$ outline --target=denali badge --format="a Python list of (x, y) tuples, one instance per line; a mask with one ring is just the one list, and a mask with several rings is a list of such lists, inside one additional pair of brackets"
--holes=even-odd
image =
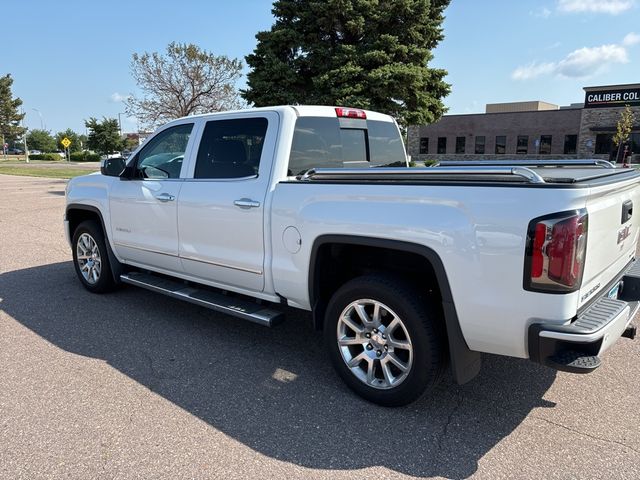
[(627, 226), (618, 231), (618, 235), (617, 244), (618, 244), (622, 243), (625, 239), (629, 237), (631, 232), (631, 225), (627, 225)]
[(583, 302), (595, 292), (600, 289), (601, 284), (599, 283), (592, 288), (585, 294), (581, 297), (581, 303)]

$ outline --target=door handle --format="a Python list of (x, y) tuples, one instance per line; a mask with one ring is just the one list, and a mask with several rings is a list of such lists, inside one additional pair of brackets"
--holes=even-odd
[(175, 196), (167, 193), (162, 193), (155, 196), (156, 199), (162, 202), (167, 202), (175, 200)]
[(243, 199), (236, 200), (234, 201), (234, 205), (239, 207), (243, 209), (256, 208), (260, 206), (260, 202), (256, 201), (246, 198), (241, 198)]

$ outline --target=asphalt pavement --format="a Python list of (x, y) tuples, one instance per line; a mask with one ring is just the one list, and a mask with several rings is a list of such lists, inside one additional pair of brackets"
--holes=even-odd
[(62, 228), (65, 181), (0, 175), (0, 479), (207, 479), (315, 479), (377, 479), (423, 477), (508, 479), (636, 479), (640, 477), (640, 404), (638, 393), (640, 340), (621, 339), (604, 357), (604, 365), (589, 376), (558, 373), (527, 361), (485, 355), (481, 374), (467, 385), (457, 386), (447, 377), (432, 394), (407, 407), (390, 409), (374, 406), (353, 395), (336, 376), (306, 313), (289, 310), (285, 324), (269, 329), (133, 287), (102, 296), (85, 292), (76, 278)]

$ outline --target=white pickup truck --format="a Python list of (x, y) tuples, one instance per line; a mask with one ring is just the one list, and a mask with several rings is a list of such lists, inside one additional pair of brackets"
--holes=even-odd
[(616, 169), (603, 161), (495, 162), (463, 162), (427, 168), (408, 168), (399, 128), (390, 116), (357, 109), (310, 106), (286, 106), (186, 117), (163, 126), (127, 159), (105, 159), (100, 173), (79, 177), (67, 183), (65, 222), (78, 278), (87, 289), (98, 294), (125, 282), (268, 326), (278, 323), (285, 305), (313, 312), (314, 326), (323, 333), (333, 366), (351, 389), (370, 401), (389, 406), (409, 403), (433, 386), (448, 364), (456, 381), (466, 383), (480, 371), (480, 352), (524, 358), (564, 371), (587, 373), (600, 366), (602, 354), (622, 336), (633, 338), (636, 329), (631, 323), (640, 301), (640, 270), (634, 262), (640, 222), (634, 221), (633, 204), (640, 205), (640, 174), (633, 169)]

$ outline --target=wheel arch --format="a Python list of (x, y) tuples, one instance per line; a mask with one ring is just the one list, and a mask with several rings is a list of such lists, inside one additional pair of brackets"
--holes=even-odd
[(107, 231), (105, 222), (102, 213), (99, 208), (91, 205), (79, 204), (68, 204), (65, 211), (65, 217), (69, 224), (69, 236), (72, 240), (76, 228), (84, 221), (89, 220), (97, 220), (98, 223), (104, 235), (108, 258), (111, 266), (112, 275), (115, 282), (120, 284), (120, 275), (123, 270), (122, 264), (116, 257), (112, 249)]
[[(322, 290), (323, 270), (320, 263), (327, 259), (327, 252), (333, 250), (337, 247), (366, 248), (376, 252), (384, 252), (396, 255), (409, 255), (413, 258), (421, 258), (424, 266), (428, 266), (431, 270), (439, 291), (448, 342), (451, 366), (454, 379), (460, 384), (468, 382), (478, 374), (481, 364), (480, 353), (470, 350), (462, 333), (446, 271), (439, 255), (432, 249), (426, 246), (410, 242), (388, 239), (350, 235), (333, 234), (318, 236), (312, 245), (309, 267), (309, 297), (313, 312), (314, 327), (321, 330), (328, 301), (326, 290)], [(333, 292), (341, 285), (332, 285)]]
[(65, 217), (69, 224), (69, 231), (71, 238), (75, 230), (79, 224), (86, 220), (98, 220), (106, 239), (107, 235), (104, 219), (100, 210), (96, 207), (90, 205), (78, 204), (70, 204), (66, 206)]

